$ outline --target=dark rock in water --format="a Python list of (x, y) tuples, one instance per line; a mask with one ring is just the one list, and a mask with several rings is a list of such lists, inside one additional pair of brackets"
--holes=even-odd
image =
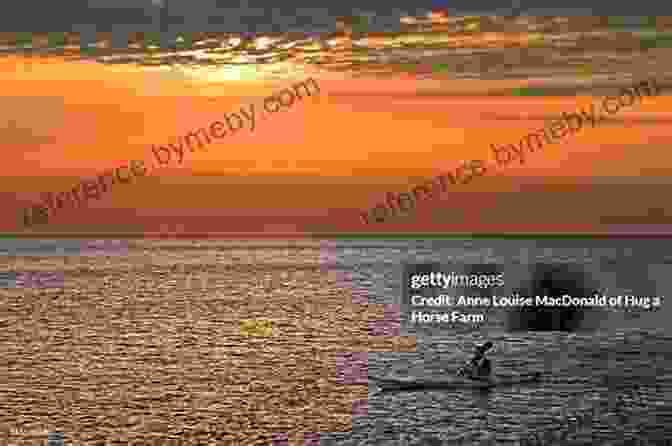
[[(592, 278), (577, 266), (566, 264), (558, 264), (536, 263), (533, 268), (530, 281), (514, 291), (524, 297), (546, 296), (560, 297), (566, 294), (575, 297), (589, 297), (596, 293), (598, 289), (591, 286)], [(587, 323), (587, 312), (595, 311), (590, 308), (572, 306), (562, 307), (538, 306), (534, 305), (513, 310), (509, 312), (508, 328), (515, 331), (519, 330), (528, 331), (563, 331), (570, 332), (590, 328)]]

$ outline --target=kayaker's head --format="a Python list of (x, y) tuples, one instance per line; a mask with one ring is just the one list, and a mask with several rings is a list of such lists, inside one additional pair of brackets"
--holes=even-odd
[(487, 342), (481, 346), (477, 347), (477, 351), (480, 353), (484, 353), (486, 352), (493, 347), (493, 343), (489, 341)]

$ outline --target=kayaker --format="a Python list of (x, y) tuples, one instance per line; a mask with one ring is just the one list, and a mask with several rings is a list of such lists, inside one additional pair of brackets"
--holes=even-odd
[(466, 375), (473, 379), (486, 379), (490, 378), (492, 371), (492, 363), (484, 354), (493, 347), (493, 343), (489, 341), (481, 346), (477, 346), (474, 353), (474, 357), (467, 363), (466, 367), (460, 370), (459, 375)]

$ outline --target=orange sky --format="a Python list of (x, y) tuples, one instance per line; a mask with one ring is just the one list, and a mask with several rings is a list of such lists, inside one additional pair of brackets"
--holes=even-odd
[[(197, 217), (227, 231), (285, 228), (292, 230), (364, 231), (356, 213), (383, 201), (386, 191), (406, 192), (424, 179), (452, 169), (462, 159), (490, 159), (489, 145), (511, 143), (544, 125), (544, 120), (525, 119), (525, 115), (550, 118), (596, 100), (588, 97), (538, 98), (467, 96), (448, 96), (447, 92), (479, 92), (521, 83), (473, 81), (424, 81), (421, 85), (405, 78), (345, 80), (318, 78), (321, 95), (298, 102), (287, 111), (257, 120), (255, 131), (243, 130), (208, 147), (207, 153), (187, 154), (183, 169), (157, 171), (136, 184), (120, 185), (84, 210), (67, 210), (40, 229), (46, 231), (124, 231), (157, 226), (151, 222)], [(4, 181), (0, 195), (10, 211), (0, 223), (2, 231), (17, 231), (17, 210), (46, 191), (61, 192), (74, 186), (81, 177), (94, 176), (106, 168), (119, 166), (131, 159), (149, 159), (151, 144), (168, 144), (190, 130), (206, 126), (230, 112), (253, 103), (260, 109), (262, 98), (304, 78), (270, 82), (213, 79), (188, 81), (160, 73), (142, 73), (126, 68), (43, 59), (28, 61), (7, 57), (0, 60), (0, 87), (6, 105), (1, 112), (6, 160), (0, 164)], [(668, 124), (671, 97), (655, 97), (641, 105), (622, 109), (609, 124), (571, 136), (530, 157), (526, 166), (512, 166), (461, 188), (468, 203), (475, 194), (517, 189), (512, 184), (527, 177), (632, 177), (670, 174), (660, 169), (672, 165), (667, 149), (672, 139)], [(438, 230), (447, 224), (435, 221), (431, 204), (423, 204), (423, 212), (370, 230)], [(508, 218), (500, 218), (499, 227), (530, 226), (530, 221), (505, 210)], [(465, 228), (484, 227), (479, 210), (463, 221)], [(555, 200), (554, 205), (575, 206), (571, 199)]]

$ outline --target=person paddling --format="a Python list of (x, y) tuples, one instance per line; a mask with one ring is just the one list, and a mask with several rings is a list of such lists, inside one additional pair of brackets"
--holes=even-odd
[(463, 376), (465, 375), (473, 379), (486, 379), (490, 378), (492, 371), (492, 363), (484, 354), (493, 347), (493, 343), (489, 341), (481, 346), (476, 347), (473, 358), (468, 362), (466, 366), (459, 371), (458, 375)]

